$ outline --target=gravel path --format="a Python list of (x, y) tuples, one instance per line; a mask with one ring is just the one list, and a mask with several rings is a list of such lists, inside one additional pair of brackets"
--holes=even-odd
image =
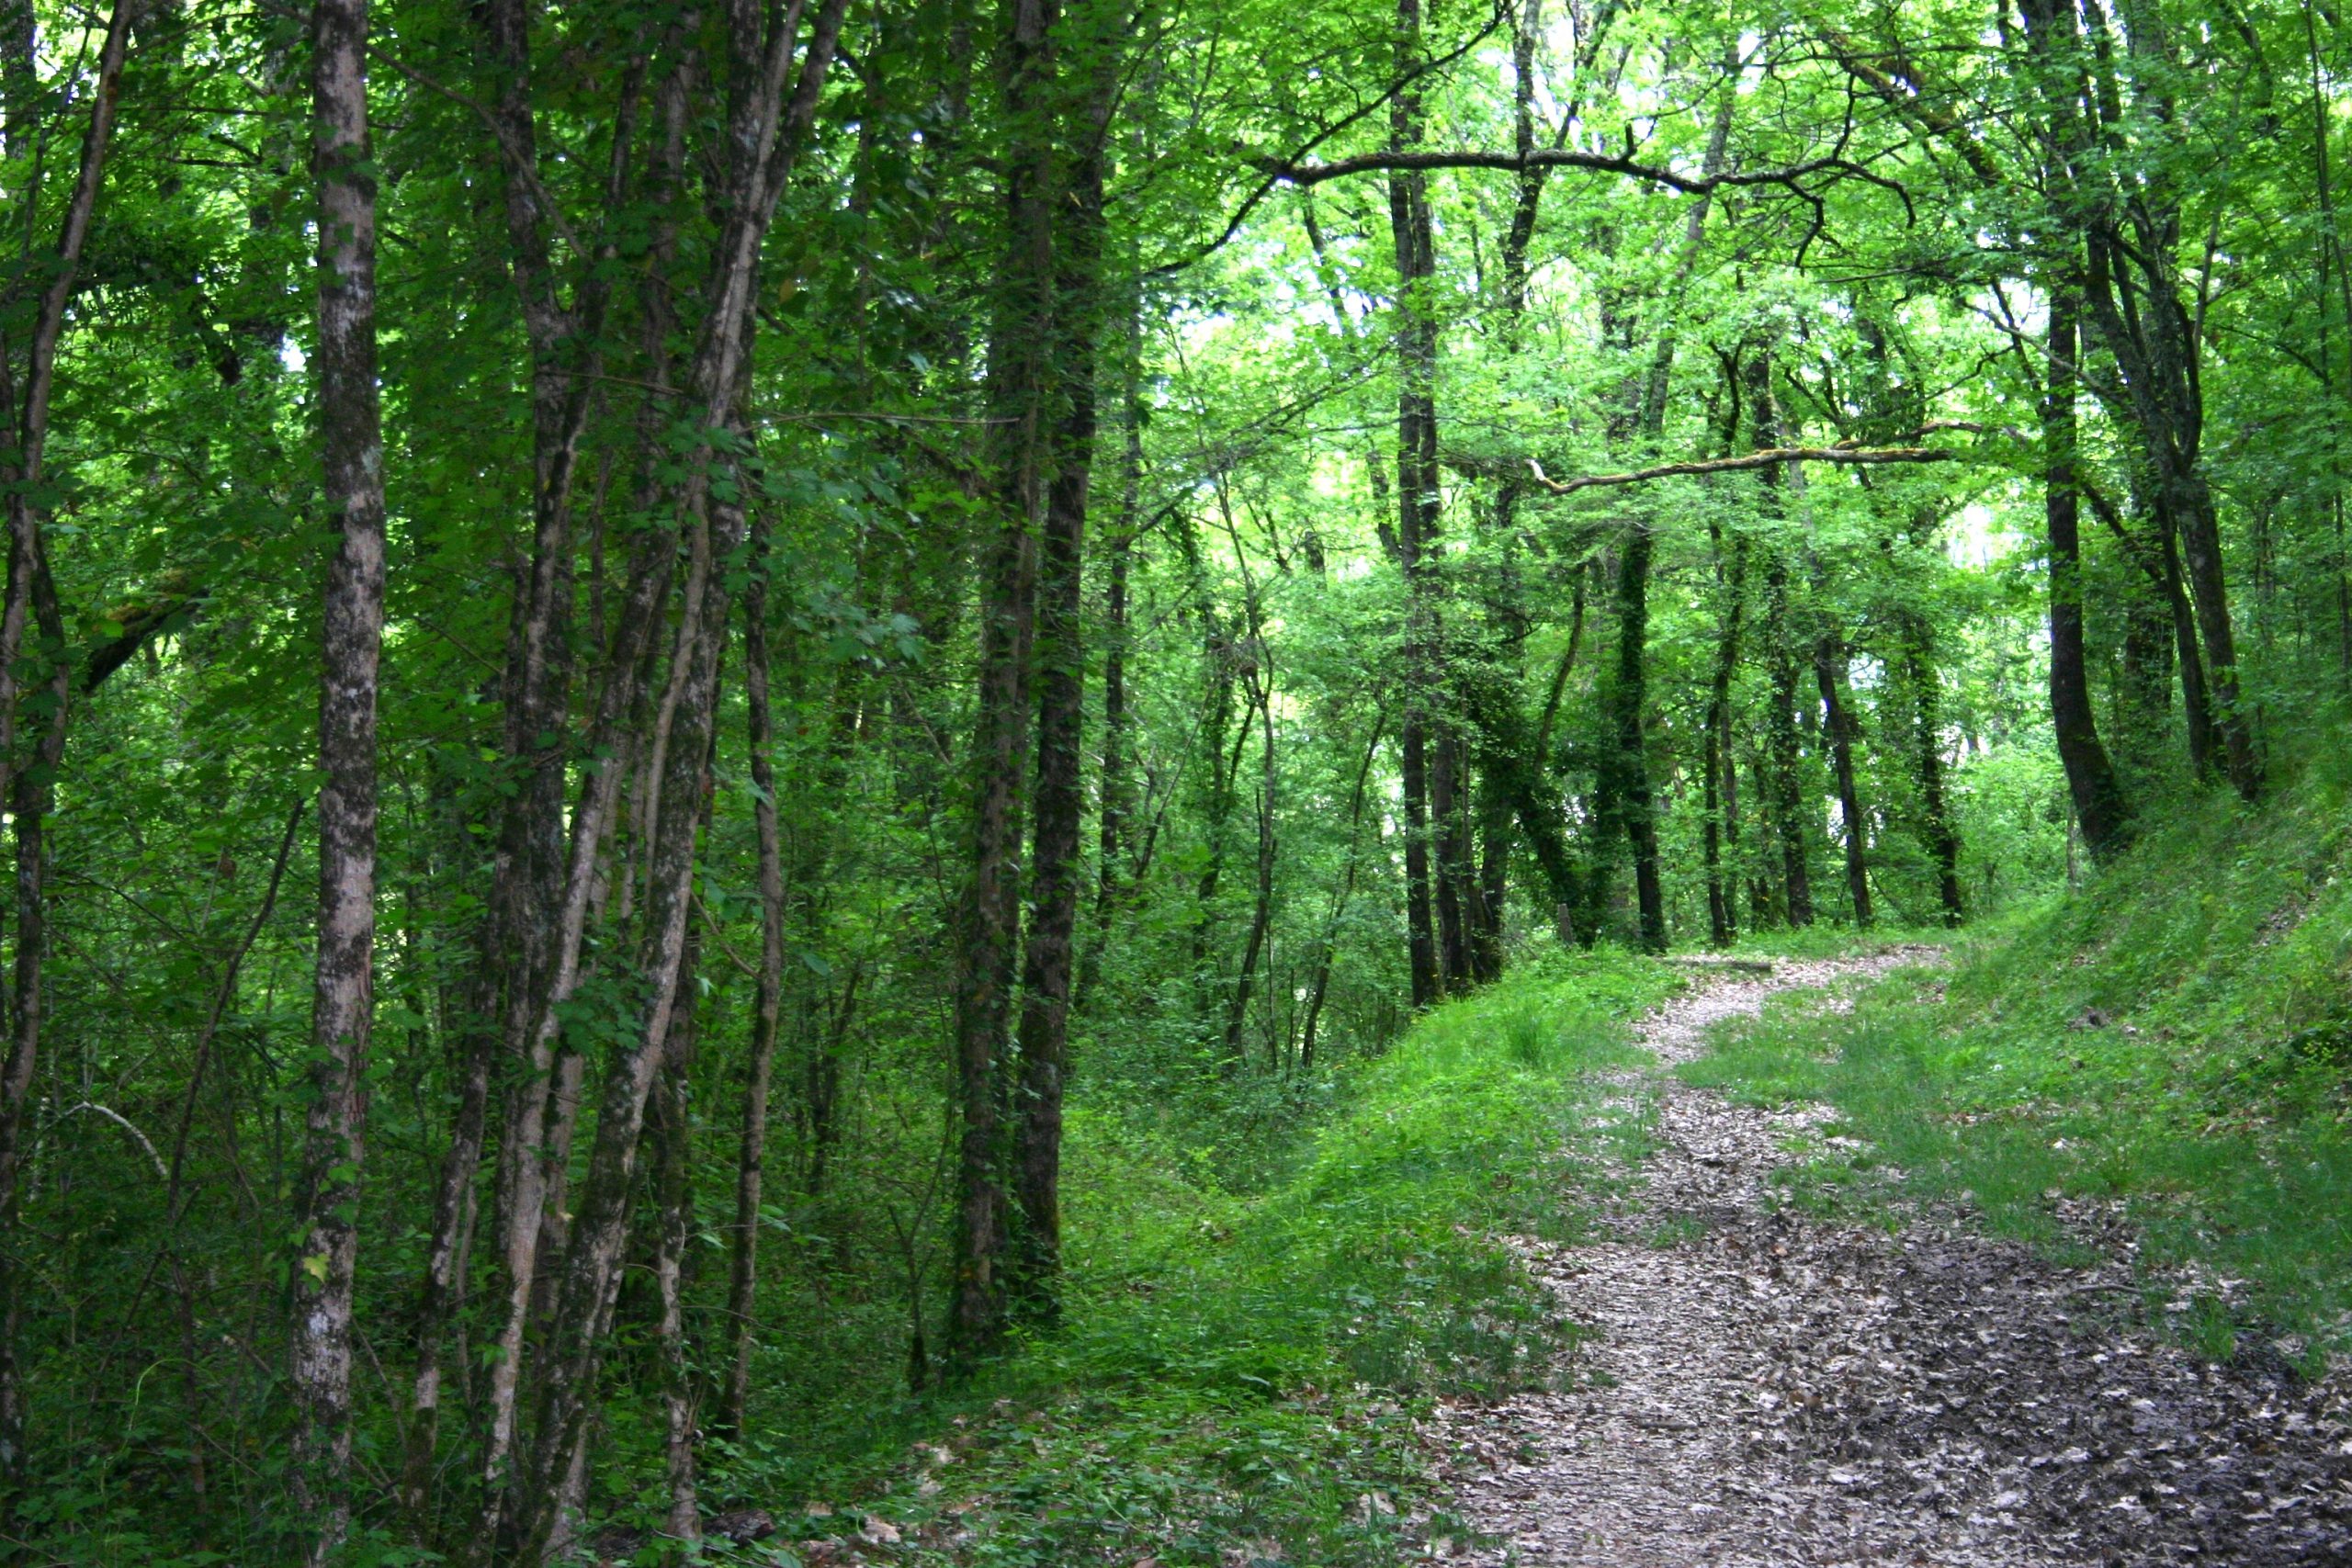
[[(2301, 1383), (2281, 1365), (2214, 1366), (2143, 1331), (2128, 1257), (2068, 1269), (1946, 1221), (1919, 1220), (1899, 1235), (1815, 1220), (1766, 1202), (1766, 1178), (1777, 1167), (1839, 1145), (1824, 1107), (1766, 1113), (1648, 1070), (1616, 1084), (1615, 1114), (1654, 1110), (1656, 1150), (1638, 1176), (1638, 1199), (1604, 1216), (1599, 1241), (1571, 1247), (1515, 1244), (1574, 1319), (1592, 1332), (1554, 1391), (1442, 1408), (1436, 1431), (1462, 1516), (1493, 1544), (1440, 1543), (1439, 1553), (1482, 1564), (1702, 1568), (1863, 1563), (1962, 1568), (2071, 1568), (2086, 1564), (2352, 1564), (2352, 1400), (2341, 1374)], [(1910, 949), (1838, 961), (1781, 961), (1770, 976), (1711, 976), (1645, 1021), (1639, 1036), (1664, 1068), (1702, 1054), (1710, 1027), (1789, 988), (1821, 988), (1826, 1008), (1845, 1005), (1837, 988), (1935, 954)]]

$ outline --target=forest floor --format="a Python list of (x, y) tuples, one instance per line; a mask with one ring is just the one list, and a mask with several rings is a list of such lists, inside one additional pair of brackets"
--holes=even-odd
[[(1966, 1206), (1891, 1201), (1870, 1213), (1805, 1201), (1808, 1172), (1827, 1161), (1895, 1189), (1894, 1177), (1820, 1105), (1757, 1108), (1679, 1080), (1672, 1069), (1705, 1055), (1713, 1029), (1796, 989), (1822, 1010), (1843, 1010), (1856, 984), (1937, 955), (1912, 947), (1839, 960), (1779, 960), (1769, 975), (1715, 975), (1645, 1018), (1637, 1035), (1656, 1064), (1619, 1073), (1610, 1086), (1612, 1114), (1647, 1126), (1647, 1155), (1580, 1245), (1517, 1241), (1514, 1247), (1585, 1332), (1552, 1390), (1441, 1404), (1432, 1434), (1460, 1514), (1487, 1543), (1433, 1542), (1439, 1553), (1490, 1564), (1686, 1568), (1874, 1562), (1991, 1568), (2102, 1563), (2258, 1565), (2352, 1562), (2352, 1387), (2341, 1368), (2310, 1379), (2273, 1353), (2215, 1361), (2147, 1324), (2151, 1272), (2116, 1204), (2050, 1195), (2072, 1245), (2064, 1256), (1983, 1234)], [(2231, 1283), (2181, 1277), (2180, 1298)]]

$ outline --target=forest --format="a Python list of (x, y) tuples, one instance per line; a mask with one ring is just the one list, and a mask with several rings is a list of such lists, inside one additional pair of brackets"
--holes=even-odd
[[(1732, 1483), (1799, 1488), (1849, 1533), (1957, 1564), (2039, 1519), (2055, 1562), (2340, 1561), (2352, 1531), (2352, 267), (2336, 208), (2352, 142), (2352, 15), (2310, 0), (0, 0), (0, 481), (8, 551), (0, 626), (0, 1562), (29, 1564), (1188, 1563), (1835, 1562)], [(1541, 1519), (1510, 1523), (1478, 1489), (1576, 1421), (1631, 1421), (1605, 1477), (1554, 1461)], [(1780, 1338), (1719, 1324), (1703, 1355), (1643, 1335), (1804, 1275), (1779, 1370), (1707, 1372)], [(1919, 1344), (1951, 1395), (1931, 1443), (1890, 1383)], [(1653, 1393), (1700, 1424), (1653, 1457), (1629, 1404)]]

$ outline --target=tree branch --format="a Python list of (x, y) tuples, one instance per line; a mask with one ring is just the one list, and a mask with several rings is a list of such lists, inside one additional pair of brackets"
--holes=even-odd
[(1785, 462), (1807, 461), (1858, 466), (1969, 460), (1971, 454), (1941, 448), (1917, 447), (1867, 448), (1838, 446), (1823, 447), (1776, 447), (1724, 458), (1674, 463), (1614, 474), (1586, 476), (1564, 481), (1551, 479), (1533, 457), (1526, 460), (1535, 483), (1551, 494), (1565, 495), (1593, 488), (1627, 485), (1664, 478), (1761, 468)]
[(1466, 169), (1521, 173), (1561, 167), (1615, 174), (1668, 186), (1684, 194), (1698, 195), (1719, 189), (1779, 186), (1811, 202), (1816, 197), (1801, 182), (1821, 176), (1853, 177), (1894, 192), (1904, 203), (1907, 217), (1914, 215), (1909, 192), (1899, 183), (1843, 156), (1823, 157), (1780, 168), (1694, 175), (1623, 156), (1555, 147), (1521, 152), (1383, 150), (1351, 157), (1307, 164), (1264, 160), (1260, 163), (1272, 180), (1306, 187), (1363, 173)]

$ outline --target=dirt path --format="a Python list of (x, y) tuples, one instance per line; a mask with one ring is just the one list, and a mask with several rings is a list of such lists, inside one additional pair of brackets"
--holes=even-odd
[[(1947, 1220), (1920, 1219), (1899, 1235), (1809, 1219), (1768, 1201), (1770, 1173), (1826, 1145), (1825, 1108), (1765, 1113), (1649, 1069), (1622, 1080), (1614, 1107), (1629, 1117), (1654, 1106), (1656, 1149), (1639, 1174), (1637, 1200), (1602, 1221), (1600, 1240), (1570, 1248), (1524, 1243), (1523, 1256), (1591, 1335), (1554, 1392), (1444, 1407), (1438, 1425), (1461, 1515), (1498, 1546), (1440, 1548), (1479, 1564), (1690, 1568), (1872, 1563), (1961, 1568), (2075, 1568), (2075, 1564), (2352, 1564), (2352, 1404), (2341, 1377), (2299, 1383), (2283, 1366), (2212, 1366), (2135, 1325), (2139, 1297), (2127, 1259), (2068, 1270)], [(1639, 1036), (1664, 1068), (1702, 1054), (1709, 1027), (1793, 987), (1825, 988), (1825, 1006), (1844, 1006), (1835, 988), (1928, 955), (1912, 951), (1831, 962), (1781, 962), (1768, 977), (1711, 977), (1645, 1021)]]

